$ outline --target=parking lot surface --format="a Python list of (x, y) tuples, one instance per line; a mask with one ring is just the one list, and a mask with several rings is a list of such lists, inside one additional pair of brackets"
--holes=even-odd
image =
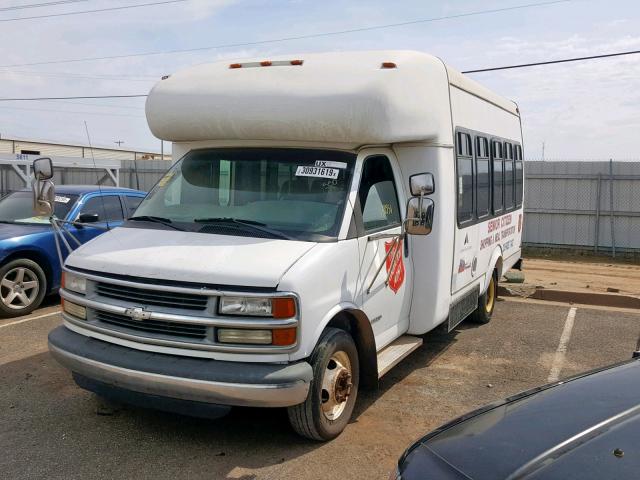
[(491, 323), (482, 327), (463, 323), (454, 333), (433, 332), (424, 336), (424, 345), (385, 376), (375, 392), (361, 392), (352, 422), (338, 439), (328, 443), (316, 443), (297, 437), (289, 427), (285, 410), (237, 408), (220, 420), (204, 420), (128, 407), (116, 410), (105, 409), (93, 395), (76, 387), (69, 373), (54, 362), (45, 348), (47, 332), (62, 322), (54, 304), (39, 310), (27, 318), (0, 320), (0, 477), (16, 479), (36, 478), (59, 479), (93, 478), (180, 479), (266, 479), (387, 478), (399, 455), (418, 437), (448, 420), (473, 408), (547, 382), (554, 374), (561, 378), (630, 358), (640, 331), (640, 313), (520, 300), (504, 300), (499, 303)]

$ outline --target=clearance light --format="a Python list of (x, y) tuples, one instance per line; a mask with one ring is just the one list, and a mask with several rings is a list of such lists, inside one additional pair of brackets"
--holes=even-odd
[(238, 63), (233, 63), (229, 65), (229, 68), (232, 69), (242, 68), (242, 64)]
[(267, 60), (263, 61), (261, 61), (260, 64), (262, 66), (271, 66), (272, 64), (272, 62)]
[(299, 66), (303, 65), (304, 61), (300, 59), (295, 59), (297, 60), (292, 60), (291, 59), (290, 64), (295, 66)]
[(67, 301), (69, 300), (62, 299), (62, 305), (63, 311), (67, 313), (72, 316), (85, 320), (86, 318), (86, 307)]
[(248, 344), (255, 344), (270, 345), (272, 342), (272, 334), (271, 330), (232, 329), (228, 329), (218, 329), (218, 341), (221, 343)]
[(381, 64), (381, 68), (384, 69), (392, 69), (397, 68), (397, 67), (396, 63), (392, 62), (384, 62)]

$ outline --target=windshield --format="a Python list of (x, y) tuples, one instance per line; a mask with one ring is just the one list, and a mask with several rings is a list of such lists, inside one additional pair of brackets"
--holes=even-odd
[(136, 211), (133, 220), (127, 226), (153, 221), (156, 228), (174, 228), (205, 233), (315, 241), (330, 241), (336, 238), (340, 227), (355, 162), (355, 154), (335, 151), (298, 149), (211, 149), (191, 151), (171, 168), (155, 186)]
[[(0, 200), (0, 222), (11, 223), (40, 223), (49, 224), (49, 217), (39, 216), (34, 216), (33, 203), (33, 193), (25, 191), (20, 191), (9, 194)], [(78, 195), (60, 194), (55, 194), (54, 216), (60, 219), (64, 219), (74, 204), (77, 199)]]

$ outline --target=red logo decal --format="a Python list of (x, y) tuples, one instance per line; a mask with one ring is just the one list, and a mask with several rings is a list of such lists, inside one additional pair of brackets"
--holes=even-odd
[[(389, 287), (395, 294), (399, 290), (403, 283), (405, 275), (405, 271), (403, 261), (403, 251), (402, 238), (395, 243), (395, 249), (387, 256), (386, 263), (386, 269), (389, 276)], [(388, 252), (394, 244), (393, 242), (385, 242), (385, 251)]]

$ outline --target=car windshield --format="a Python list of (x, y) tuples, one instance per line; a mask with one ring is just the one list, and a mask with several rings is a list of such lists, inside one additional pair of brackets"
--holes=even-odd
[[(48, 217), (40, 216), (34, 216), (33, 203), (33, 193), (25, 191), (20, 191), (9, 194), (0, 200), (0, 222), (9, 223), (28, 223), (32, 224), (49, 223)], [(76, 201), (78, 197), (77, 195), (63, 194), (55, 194), (54, 216), (60, 219), (64, 219)]]
[(171, 228), (206, 233), (267, 238), (280, 238), (310, 241), (329, 241), (337, 239), (355, 163), (355, 154), (335, 151), (302, 149), (227, 149), (192, 150), (171, 168), (154, 187), (136, 211), (132, 220), (126, 226), (139, 226), (153, 222), (156, 228)]

